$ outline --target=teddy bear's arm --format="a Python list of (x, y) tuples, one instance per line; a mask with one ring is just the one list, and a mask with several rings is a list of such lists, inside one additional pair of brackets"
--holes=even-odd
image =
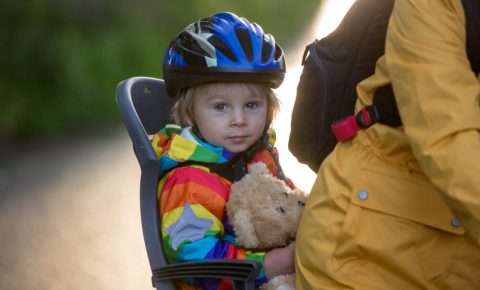
[(232, 225), (235, 225), (234, 230), (237, 236), (237, 242), (246, 248), (250, 249), (254, 249), (258, 247), (258, 239), (255, 237), (257, 236), (255, 232), (254, 227), (252, 223), (252, 218), (248, 210), (240, 209), (231, 218), (232, 220), (230, 221)]

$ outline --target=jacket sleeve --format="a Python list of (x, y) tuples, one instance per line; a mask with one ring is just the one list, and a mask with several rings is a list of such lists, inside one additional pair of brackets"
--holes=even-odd
[(480, 245), (480, 114), (479, 105), (480, 87), (478, 77), (472, 72), (466, 53), (466, 45), (465, 18), (461, 0), (397, 0), (389, 24), (387, 36), (385, 59), (407, 138), (420, 165), (427, 176), (441, 193), (451, 209), (459, 219), (469, 235)]
[[(262, 265), (262, 269), (256, 281), (257, 287), (267, 281), (263, 269), (264, 252), (252, 252), (235, 246), (235, 238), (226, 226), (225, 207), (230, 188), (230, 183), (209, 172), (206, 168), (194, 166), (185, 166), (173, 170), (159, 182), (159, 206), (161, 218), (162, 235), (163, 245), (168, 261), (172, 263), (210, 259), (243, 259), (259, 261)], [(215, 289), (227, 287), (230, 281), (209, 281), (205, 279), (195, 279), (194, 285), (203, 289)]]

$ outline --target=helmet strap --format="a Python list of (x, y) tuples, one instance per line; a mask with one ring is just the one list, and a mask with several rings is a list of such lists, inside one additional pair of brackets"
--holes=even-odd
[(195, 123), (194, 123), (192, 127), (192, 131), (195, 135), (198, 138), (202, 141), (208, 143), (203, 136)]

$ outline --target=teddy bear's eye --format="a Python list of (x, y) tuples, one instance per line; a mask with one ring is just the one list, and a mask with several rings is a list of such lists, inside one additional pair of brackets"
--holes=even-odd
[(299, 201), (298, 200), (298, 204), (300, 207), (304, 207), (305, 206), (305, 202)]
[(283, 194), (284, 194), (287, 199), (288, 197), (288, 193), (287, 192), (283, 192)]
[(277, 211), (283, 213), (281, 214), (285, 213), (285, 210), (281, 207), (277, 207), (276, 209)]

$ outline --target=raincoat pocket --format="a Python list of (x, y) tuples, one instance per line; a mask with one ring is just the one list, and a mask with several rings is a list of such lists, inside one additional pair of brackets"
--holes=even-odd
[(354, 193), (351, 198), (351, 202), (363, 208), (368, 209), (404, 219), (454, 234), (464, 234), (465, 231), (432, 184), (423, 176), (417, 174), (414, 176), (406, 172), (384, 170), (377, 172), (370, 169), (364, 169), (360, 175), (354, 187)]
[(407, 171), (363, 169), (358, 172), (352, 191), (349, 196), (350, 203), (345, 208), (345, 215), (334, 253), (337, 271), (347, 279), (371, 289), (425, 289), (432, 283), (439, 287), (443, 287), (448, 275), (448, 270), (455, 262), (458, 251), (464, 251), (463, 241), (466, 237), (464, 229), (435, 189), (424, 176), (418, 174), (412, 175)]

